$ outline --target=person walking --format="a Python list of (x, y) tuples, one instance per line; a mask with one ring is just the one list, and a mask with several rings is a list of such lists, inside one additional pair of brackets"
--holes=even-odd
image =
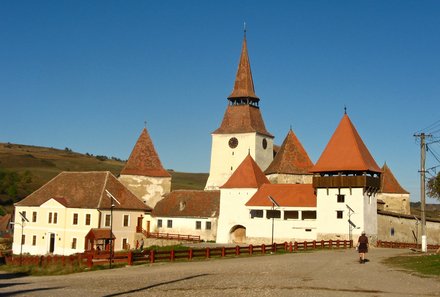
[(358, 251), (359, 255), (359, 263), (363, 264), (366, 262), (365, 258), (365, 254), (368, 253), (369, 244), (368, 239), (364, 230), (358, 240), (357, 246), (356, 247)]

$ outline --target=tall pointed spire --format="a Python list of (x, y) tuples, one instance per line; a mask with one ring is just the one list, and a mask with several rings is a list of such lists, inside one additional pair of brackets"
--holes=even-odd
[(244, 35), (242, 49), (239, 63), (235, 81), (233, 90), (228, 99), (234, 104), (258, 104), (259, 99), (255, 93), (252, 75), (249, 59), (247, 47), (246, 34), (246, 26), (244, 29)]

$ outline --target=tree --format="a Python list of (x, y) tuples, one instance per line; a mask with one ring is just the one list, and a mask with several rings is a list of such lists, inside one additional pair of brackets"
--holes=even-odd
[(427, 187), (427, 195), (432, 198), (434, 198), (440, 200), (440, 171), (437, 175), (429, 179), (428, 178)]

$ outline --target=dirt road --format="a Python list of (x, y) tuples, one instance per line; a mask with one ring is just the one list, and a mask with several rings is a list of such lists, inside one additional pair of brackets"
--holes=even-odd
[(7, 278), (7, 275), (0, 275), (0, 294), (4, 296), (129, 296), (247, 296), (393, 296), (440, 296), (440, 277), (431, 278), (421, 277), (386, 266), (380, 263), (382, 259), (396, 255), (408, 253), (408, 250), (382, 249), (372, 249), (368, 255), (370, 262), (359, 265), (356, 252), (352, 249), (348, 250), (320, 251), (308, 253), (273, 255), (217, 260), (146, 265), (60, 276)]

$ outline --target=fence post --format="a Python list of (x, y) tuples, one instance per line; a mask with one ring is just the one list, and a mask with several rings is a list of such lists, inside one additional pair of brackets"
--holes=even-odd
[(155, 261), (155, 252), (156, 251), (152, 250), (150, 252), (150, 258), (149, 256), (150, 260), (150, 263), (154, 263)]
[(316, 249), (316, 240), (313, 240), (313, 249)]
[(221, 257), (225, 257), (226, 253), (225, 251), (225, 247), (222, 247), (221, 252)]
[(240, 255), (240, 247), (237, 245), (235, 249), (235, 253), (237, 256)]
[(261, 247), (262, 254), (265, 254), (266, 252), (266, 248), (265, 244), (262, 244)]
[(304, 243), (304, 250), (307, 250), (307, 241), (304, 241), (303, 245)]
[(249, 255), (253, 255), (253, 246), (251, 243), (249, 246)]
[(134, 252), (130, 251), (128, 253), (128, 260), (127, 258), (128, 262), (127, 260), (128, 263), (126, 263), (130, 266), (133, 265), (133, 253)]
[(329, 248), (332, 248), (332, 240), (330, 238), (329, 243)]
[(93, 264), (93, 255), (91, 254), (90, 253), (87, 257), (87, 266), (90, 268), (92, 268)]
[(210, 249), (208, 246), (206, 249), (206, 258), (210, 258)]
[(291, 254), (293, 250), (293, 246), (291, 240), (289, 243), (289, 251)]
[(193, 256), (193, 250), (191, 247), (188, 252), (188, 256), (189, 260), (192, 260)]
[(294, 243), (294, 251), (298, 251), (298, 243), (296, 240)]
[(175, 257), (175, 251), (172, 249), (170, 252), (170, 261), (174, 261)]

